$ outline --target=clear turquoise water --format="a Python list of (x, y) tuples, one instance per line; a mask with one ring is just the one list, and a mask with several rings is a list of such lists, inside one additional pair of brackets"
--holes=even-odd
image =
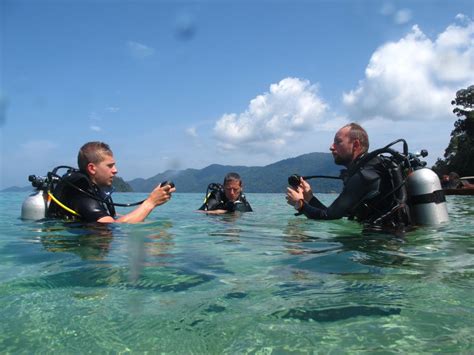
[[(146, 223), (102, 228), (52, 222), (26, 222), (19, 219), (21, 203), (26, 193), (1, 193), (0, 201), (0, 353), (120, 353), (221, 354), (248, 353), (253, 354), (348, 353), (472, 353), (474, 349), (474, 197), (448, 197), (451, 224), (435, 228), (422, 228), (410, 233), (403, 239), (386, 235), (362, 235), (360, 226), (350, 221), (317, 222), (294, 216), (293, 211), (285, 202), (283, 194), (247, 194), (255, 212), (236, 216), (207, 216), (193, 211), (202, 203), (203, 194), (176, 194), (171, 202), (155, 210)], [(115, 194), (116, 202), (132, 202), (144, 198), (143, 194)], [(324, 200), (330, 202), (335, 195), (324, 195)]]

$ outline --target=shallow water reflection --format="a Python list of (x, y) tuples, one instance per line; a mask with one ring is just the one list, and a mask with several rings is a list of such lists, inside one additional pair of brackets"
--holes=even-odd
[[(402, 238), (385, 234), (363, 233), (361, 227), (349, 221), (316, 222), (293, 216), (282, 195), (247, 195), (256, 212), (231, 216), (209, 216), (189, 210), (188, 205), (200, 205), (201, 194), (178, 194), (177, 203), (167, 205), (144, 224), (111, 226), (67, 224), (52, 222), (28, 223), (2, 215), (0, 231), (4, 237), (0, 241), (0, 302), (2, 318), (9, 320), (0, 325), (0, 347), (6, 352), (95, 352), (248, 353), (377, 352), (467, 352), (474, 342), (472, 289), (474, 285), (472, 219), (465, 219), (473, 213), (472, 202), (457, 199), (449, 200), (452, 224), (435, 228), (419, 228)], [(142, 196), (130, 196), (134, 201)]]

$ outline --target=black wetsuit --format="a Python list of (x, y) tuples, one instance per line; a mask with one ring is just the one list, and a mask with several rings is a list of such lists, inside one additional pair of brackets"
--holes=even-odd
[[(115, 211), (111, 197), (105, 195), (101, 189), (91, 181), (87, 175), (78, 171), (74, 171), (63, 176), (59, 183), (52, 192), (54, 197), (64, 205), (78, 213), (78, 217), (57, 204), (52, 200), (48, 209), (48, 217), (53, 218), (69, 219), (78, 220), (86, 222), (95, 222), (103, 217), (110, 216), (115, 217)], [(77, 188), (81, 189), (88, 193), (80, 192)], [(88, 194), (95, 197), (88, 196)]]
[[(328, 207), (323, 204), (314, 196), (307, 204), (305, 201), (299, 212), (312, 219), (332, 220), (347, 217), (369, 225), (392, 226), (405, 225), (409, 224), (409, 212), (406, 203), (406, 191), (404, 185), (396, 182), (390, 172), (390, 160), (377, 156), (364, 162), (364, 155), (351, 163), (347, 170), (341, 171), (341, 177), (344, 185), (343, 190), (333, 203)], [(402, 177), (397, 177), (400, 182)]]
[(202, 206), (198, 209), (203, 211), (224, 210), (229, 212), (233, 212), (237, 211), (242, 212), (251, 212), (253, 211), (250, 205), (246, 199), (244, 194), (241, 193), (239, 197), (236, 201), (232, 202), (228, 200), (223, 191), (219, 190), (215, 190), (210, 192)]

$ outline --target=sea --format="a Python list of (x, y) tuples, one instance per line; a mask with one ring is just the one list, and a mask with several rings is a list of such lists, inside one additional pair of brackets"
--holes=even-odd
[[(0, 353), (121, 354), (148, 353), (181, 354), (383, 354), (474, 353), (474, 198), (469, 196), (447, 196), (450, 222), (437, 226), (420, 227), (403, 235), (367, 233), (354, 221), (316, 221), (295, 215), (295, 210), (287, 205), (284, 194), (246, 194), (255, 212), (239, 214), (208, 215), (195, 211), (203, 202), (203, 194), (175, 193), (171, 201), (155, 209), (145, 222), (137, 224), (89, 225), (59, 221), (24, 221), (20, 219), (21, 204), (28, 193), (0, 193)], [(115, 193), (114, 201), (124, 203), (139, 201), (147, 196), (139, 193)], [(331, 203), (337, 195), (323, 194), (319, 196), (324, 203)], [(119, 208), (118, 213), (127, 213), (128, 208)]]

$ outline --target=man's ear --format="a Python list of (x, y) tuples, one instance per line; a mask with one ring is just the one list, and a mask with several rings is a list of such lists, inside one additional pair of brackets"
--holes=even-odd
[(88, 163), (87, 168), (86, 166), (87, 172), (88, 174), (92, 176), (94, 176), (96, 172), (96, 168), (95, 164), (91, 163)]
[(354, 152), (355, 150), (359, 151), (361, 148), (361, 144), (359, 139), (354, 139), (353, 142), (353, 148)]

